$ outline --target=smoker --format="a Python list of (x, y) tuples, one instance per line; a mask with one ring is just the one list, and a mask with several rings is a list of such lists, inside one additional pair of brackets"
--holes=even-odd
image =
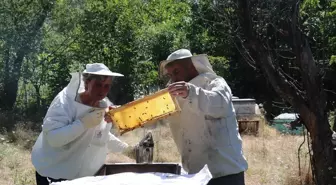
[(146, 135), (139, 143), (135, 148), (136, 152), (136, 163), (153, 163), (153, 159), (154, 143), (152, 135), (152, 133), (150, 132), (146, 134)]
[(136, 154), (136, 163), (130, 163), (108, 164), (104, 164), (98, 171), (95, 175), (98, 176), (108, 175), (126, 172), (144, 173), (151, 172), (167, 173), (180, 175), (181, 173), (181, 167), (179, 164), (169, 163), (153, 163), (154, 142), (153, 137), (151, 132), (150, 132), (146, 134), (146, 135), (138, 144), (135, 148)]

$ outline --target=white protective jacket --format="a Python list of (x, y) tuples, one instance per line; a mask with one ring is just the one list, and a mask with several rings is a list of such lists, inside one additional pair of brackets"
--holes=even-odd
[[(122, 152), (128, 145), (117, 138), (110, 131), (112, 125), (107, 123), (103, 120), (101, 124), (94, 128), (89, 129), (85, 129), (79, 118), (83, 115), (90, 111), (93, 107), (82, 104), (75, 101), (78, 93), (84, 91), (82, 77), (80, 73), (73, 73), (71, 81), (54, 99), (51, 104), (43, 121), (42, 130), (32, 150), (32, 162), (36, 170), (40, 175), (57, 179), (61, 178), (70, 180), (81, 177), (94, 175), (104, 163), (108, 152)], [(112, 104), (106, 97), (101, 103), (101, 107), (106, 107)]]
[(199, 74), (199, 75), (190, 81), (191, 85), (189, 94), (186, 99), (178, 98), (179, 103), (181, 107), (181, 114), (168, 118), (172, 134), (181, 155), (183, 168), (189, 173), (196, 173), (200, 170), (207, 164), (214, 178), (242, 172), (247, 170), (248, 166), (247, 162), (243, 154), (242, 147), (242, 141), (239, 132), (234, 108), (232, 102), (232, 96), (231, 89), (223, 78), (216, 75), (205, 54), (192, 57), (192, 61)]

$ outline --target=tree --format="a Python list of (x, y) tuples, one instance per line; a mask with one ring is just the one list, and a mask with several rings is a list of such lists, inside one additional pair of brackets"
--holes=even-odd
[(0, 31), (1, 39), (4, 52), (2, 56), (3, 66), (3, 86), (0, 93), (1, 93), (0, 97), (1, 107), (6, 110), (12, 110), (16, 100), (18, 88), (18, 82), (21, 76), (21, 67), (25, 58), (34, 48), (39, 42), (40, 30), (53, 7), (54, 1), (47, 1), (43, 0), (17, 2), (9, 1), (3, 0), (5, 1), (1, 1), (1, 7), (6, 10), (3, 14), (4, 19), (2, 19)]
[[(233, 15), (236, 5), (235, 1), (221, 1), (205, 0), (203, 1), (198, 1), (190, 2), (190, 6), (192, 7), (192, 23), (187, 33), (193, 53), (205, 53), (211, 56), (218, 57), (225, 57), (227, 61), (228, 61), (224, 69), (224, 65), (216, 65), (213, 67), (218, 69), (220, 73), (218, 73), (224, 77), (231, 88), (234, 95), (243, 98), (255, 98), (258, 103), (262, 103), (267, 112), (267, 118), (271, 119), (282, 111), (289, 109), (286, 104), (283, 103), (281, 98), (278, 98), (275, 91), (271, 88), (264, 88), (272, 86), (265, 80), (264, 76), (254, 70), (249, 64), (245, 62), (243, 58), (235, 46), (235, 35), (237, 32), (237, 27)], [(275, 105), (278, 101), (279, 103)]]
[(26, 56), (33, 50), (35, 45), (38, 45), (40, 30), (53, 7), (54, 1), (47, 1), (42, 0), (38, 1), (20, 2), (6, 1), (2, 1), (0, 6), (7, 10), (4, 14), (4, 18), (2, 24), (4, 29), (0, 30), (1, 36), (2, 34), (1, 40), (3, 43), (4, 52), (2, 61), (4, 62), (3, 69), (3, 73), (4, 75), (2, 80), (4, 85), (0, 97), (1, 107), (6, 110), (12, 110), (15, 103), (18, 89), (18, 82), (21, 76), (21, 66)]
[[(302, 29), (302, 23), (300, 17), (300, 1), (286, 1), (274, 2), (252, 3), (246, 0), (238, 0), (238, 13), (239, 23), (242, 33), (238, 40), (243, 54), (247, 62), (259, 68), (270, 83), (279, 96), (292, 105), (295, 110), (299, 113), (305, 126), (309, 132), (313, 153), (312, 157), (313, 173), (317, 184), (322, 185), (327, 185), (336, 184), (336, 163), (331, 140), (331, 130), (328, 121), (326, 94), (323, 86), (322, 73), (321, 69), (314, 58), (311, 48), (311, 44), (312, 40), (306, 35)], [(272, 14), (271, 8), (283, 10), (282, 14)], [(255, 21), (257, 16), (265, 16)]]

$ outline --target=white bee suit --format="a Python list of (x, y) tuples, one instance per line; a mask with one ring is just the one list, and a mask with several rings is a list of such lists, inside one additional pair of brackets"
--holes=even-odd
[[(32, 150), (32, 162), (37, 172), (44, 177), (50, 177), (56, 179), (73, 179), (86, 176), (93, 175), (104, 163), (108, 152), (121, 152), (129, 146), (110, 133), (111, 125), (107, 123), (103, 120), (99, 125), (93, 128), (86, 129), (83, 124), (79, 119), (94, 108), (78, 102), (79, 93), (84, 91), (84, 84), (81, 73), (72, 73), (72, 78), (70, 82), (54, 99), (51, 104), (43, 121), (42, 130)], [(105, 108), (113, 104), (106, 98), (100, 102), (100, 107)]]
[[(232, 96), (231, 89), (223, 78), (216, 75), (205, 54), (191, 57), (192, 62), (199, 74), (199, 75), (190, 81), (190, 88), (188, 97), (186, 99), (178, 98), (181, 109), (181, 114), (167, 118), (169, 123), (174, 140), (181, 155), (183, 168), (189, 173), (196, 173), (200, 170), (207, 164), (214, 178), (239, 173), (247, 170), (248, 166), (246, 159), (243, 155), (242, 146), (242, 141), (238, 131), (238, 126), (232, 102)], [(165, 71), (164, 66), (160, 65), (161, 71)], [(163, 62), (164, 65), (168, 62)]]

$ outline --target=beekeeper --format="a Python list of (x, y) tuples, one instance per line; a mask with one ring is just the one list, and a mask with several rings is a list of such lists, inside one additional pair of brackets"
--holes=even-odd
[(181, 49), (174, 52), (168, 56), (167, 60), (161, 61), (160, 66), (160, 73), (161, 77), (166, 76), (170, 81), (168, 87), (170, 94), (176, 97), (182, 110), (180, 114), (168, 118), (172, 134), (182, 159), (182, 164), (185, 171), (192, 174), (196, 173), (200, 170), (207, 164), (212, 174), (213, 178), (208, 184), (244, 185), (244, 173), (247, 169), (248, 165), (242, 150), (242, 140), (238, 131), (238, 126), (234, 108), (232, 102), (232, 96), (231, 89), (223, 78), (216, 75), (206, 55), (205, 54), (193, 56), (189, 50), (185, 49)]
[(70, 83), (55, 97), (50, 106), (43, 121), (42, 130), (32, 150), (32, 162), (36, 170), (36, 179), (37, 185), (46, 185), (52, 182), (64, 180), (70, 180), (81, 177), (94, 175), (104, 163), (108, 152), (124, 152), (131, 155), (135, 155), (133, 148), (120, 140), (110, 132), (112, 126), (111, 119), (106, 115), (106, 111), (114, 105), (106, 97), (111, 87), (113, 78), (123, 76), (122, 74), (116, 73), (109, 70), (104, 64), (98, 63), (87, 64), (83, 73), (72, 73), (72, 77)]

